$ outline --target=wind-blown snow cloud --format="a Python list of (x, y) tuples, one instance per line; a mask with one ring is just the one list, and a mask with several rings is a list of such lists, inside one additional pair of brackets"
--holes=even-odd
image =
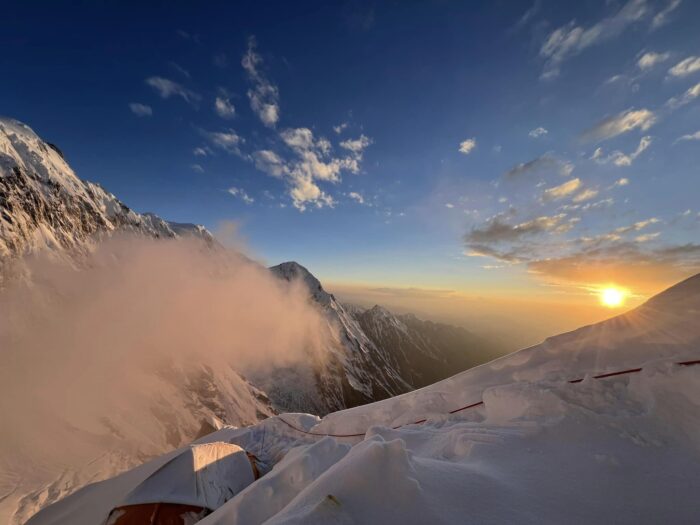
[(582, 134), (581, 138), (586, 141), (602, 141), (636, 129), (646, 131), (654, 125), (657, 119), (655, 114), (651, 111), (647, 109), (629, 109), (618, 114), (604, 119)]
[(241, 64), (247, 73), (252, 86), (247, 93), (252, 108), (264, 125), (269, 127), (274, 128), (279, 120), (280, 116), (279, 99), (279, 92), (277, 86), (271, 83), (260, 70), (263, 61), (261, 56), (256, 51), (256, 41), (254, 37), (250, 37), (248, 41), (248, 49), (242, 60)]
[(466, 155), (470, 154), (476, 147), (476, 138), (471, 138), (463, 141), (459, 144), (459, 152)]
[(668, 74), (673, 77), (680, 78), (688, 76), (700, 70), (700, 57), (694, 56), (690, 56), (669, 69)]
[(193, 105), (198, 103), (201, 99), (201, 96), (173, 81), (162, 77), (153, 76), (146, 79), (146, 84), (152, 87), (162, 98), (167, 99), (173, 96), (178, 96), (188, 103)]
[(152, 116), (153, 112), (150, 106), (139, 103), (130, 103), (129, 106), (131, 112), (140, 117)]
[(611, 163), (619, 167), (624, 167), (631, 166), (634, 161), (652, 144), (652, 137), (648, 136), (642, 137), (638, 146), (635, 151), (629, 154), (625, 154), (617, 149), (604, 157), (603, 147), (598, 147), (590, 158), (595, 161), (595, 162), (602, 165)]

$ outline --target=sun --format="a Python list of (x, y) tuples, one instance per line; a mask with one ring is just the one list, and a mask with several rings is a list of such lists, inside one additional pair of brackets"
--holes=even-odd
[(614, 308), (622, 306), (624, 302), (625, 298), (627, 294), (626, 290), (612, 286), (601, 289), (599, 293), (601, 304), (609, 308)]

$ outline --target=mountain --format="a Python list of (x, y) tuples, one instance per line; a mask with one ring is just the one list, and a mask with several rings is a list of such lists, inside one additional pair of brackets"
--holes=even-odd
[[(697, 492), (700, 482), (700, 274), (656, 296), (634, 310), (596, 324), (550, 338), (543, 343), (500, 358), (424, 388), (400, 396), (330, 414), (321, 419), (307, 414), (279, 414), (247, 428), (226, 427), (203, 438), (202, 442), (228, 441), (255, 453), (265, 467), (262, 476), (199, 522), (203, 525), (245, 524), (404, 523), (461, 523), (466, 520), (485, 524), (690, 523), (697, 522)], [(28, 525), (59, 525), (71, 523), (99, 523), (131, 490), (169, 459), (166, 455), (100, 484), (93, 484), (38, 513)]]
[(140, 214), (132, 210), (99, 185), (79, 179), (67, 163), (61, 150), (56, 146), (44, 141), (26, 125), (13, 119), (0, 118), (0, 265), (5, 265), (15, 257), (48, 248), (57, 255), (68, 253), (74, 258), (89, 248), (97, 239), (119, 231), (135, 232), (152, 238), (174, 238), (185, 235), (195, 235), (210, 242), (214, 239), (202, 226), (168, 222), (153, 214)]
[[(235, 364), (208, 357), (200, 362), (174, 360), (128, 378), (130, 384), (139, 384), (138, 398), (115, 399), (108, 412), (95, 414), (86, 420), (76, 417), (63, 418), (54, 413), (42, 414), (41, 426), (30, 414), (18, 414), (15, 421), (4, 421), (4, 430), (0, 430), (0, 521), (22, 522), (35, 511), (86, 484), (113, 475), (226, 424), (249, 427), (281, 410), (325, 414), (402, 394), (485, 360), (484, 350), (493, 346), (462, 329), (426, 322), (407, 316), (396, 316), (378, 307), (365, 311), (339, 303), (310, 272), (296, 262), (286, 262), (270, 269), (271, 274), (291, 286), (301, 286), (308, 294), (310, 303), (323, 314), (327, 344), (320, 353), (309, 353), (308, 360), (244, 377)], [(122, 232), (150, 239), (173, 239), (194, 236), (215, 252), (219, 247), (209, 232), (201, 226), (169, 222), (151, 213), (136, 213), (105, 189), (76, 177), (59, 147), (44, 141), (26, 125), (6, 118), (0, 119), (0, 294), (15, 276), (21, 257), (42, 252), (84, 271), (82, 264), (103, 240)], [(14, 410), (12, 399), (0, 397), (0, 407), (11, 414)], [(61, 293), (50, 289), (47, 302), (61, 304)], [(51, 352), (61, 358), (61, 348), (51, 348)], [(2, 357), (13, 359), (7, 348)]]

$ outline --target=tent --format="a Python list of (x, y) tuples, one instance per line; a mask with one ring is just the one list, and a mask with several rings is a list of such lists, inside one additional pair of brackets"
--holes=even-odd
[(129, 493), (121, 504), (113, 509), (106, 520), (105, 525), (189, 525), (195, 523), (218, 508), (231, 498), (253, 482), (258, 476), (254, 458), (239, 446), (221, 442), (191, 445), (153, 473)]

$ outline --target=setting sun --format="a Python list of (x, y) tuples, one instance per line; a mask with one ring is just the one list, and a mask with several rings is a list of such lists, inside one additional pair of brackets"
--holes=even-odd
[(628, 293), (624, 290), (619, 288), (613, 287), (608, 287), (600, 290), (600, 300), (603, 305), (610, 308), (615, 308), (621, 306), (624, 302), (625, 297)]

